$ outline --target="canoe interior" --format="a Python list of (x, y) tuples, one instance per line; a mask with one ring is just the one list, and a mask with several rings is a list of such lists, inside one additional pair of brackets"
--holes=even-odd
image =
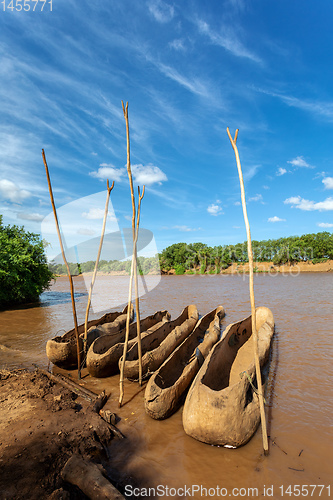
[[(182, 312), (180, 316), (174, 320), (161, 324), (161, 328), (155, 329), (150, 335), (148, 330), (147, 335), (142, 336), (141, 343), (142, 353), (142, 357), (149, 352), (159, 347), (163, 341), (175, 328), (179, 327), (192, 317), (192, 313), (197, 313), (196, 306), (187, 306)], [(126, 362), (134, 361), (138, 359), (138, 345), (139, 344), (135, 343), (128, 352), (126, 358)]]
[[(121, 343), (125, 341), (126, 328), (117, 333), (113, 334), (109, 334), (98, 338), (92, 345), (93, 352), (98, 355), (104, 354), (112, 347), (118, 343)], [(155, 314), (141, 320), (140, 325), (141, 334), (154, 325), (159, 321), (164, 319), (166, 321), (170, 318), (170, 314), (166, 311), (159, 311), (155, 313)], [(129, 325), (129, 342), (137, 337), (137, 321)]]
[(161, 366), (158, 373), (155, 378), (156, 385), (162, 389), (165, 389), (174, 385), (183, 372), (185, 367), (194, 359), (197, 346), (202, 342), (206, 334), (208, 334), (211, 321), (214, 320), (215, 310), (212, 313), (202, 318), (191, 335), (190, 335), (172, 355), (172, 369), (170, 369), (170, 363)]

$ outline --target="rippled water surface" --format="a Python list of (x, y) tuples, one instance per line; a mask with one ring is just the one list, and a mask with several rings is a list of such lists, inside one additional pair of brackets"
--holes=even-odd
[[(195, 485), (211, 488), (211, 497), (218, 498), (216, 487), (227, 488), (228, 494), (235, 488), (246, 488), (238, 495), (248, 499), (257, 496), (255, 489), (253, 494), (247, 488), (258, 488), (258, 497), (267, 496), (267, 488), (273, 486), (273, 498), (282, 498), (280, 486), (286, 488), (290, 485), (329, 485), (332, 479), (333, 447), (332, 438), (333, 388), (333, 336), (332, 332), (333, 308), (333, 275), (329, 273), (309, 273), (299, 275), (255, 276), (256, 305), (268, 306), (273, 312), (276, 326), (267, 400), (268, 431), (270, 436), (270, 457), (263, 457), (260, 430), (246, 446), (236, 450), (214, 447), (197, 442), (183, 433), (181, 410), (166, 421), (158, 422), (151, 419), (145, 414), (143, 403), (144, 392), (134, 382), (125, 384), (125, 406), (117, 410), (119, 376), (102, 380), (84, 378), (89, 387), (97, 392), (105, 387), (111, 394), (108, 406), (120, 416), (119, 428), (129, 439), (113, 443), (111, 460), (115, 468), (139, 480), (142, 486), (158, 486), (180, 487)], [(67, 278), (61, 278), (42, 296), (39, 304), (0, 313), (0, 366), (31, 366), (33, 362), (46, 367), (45, 342), (57, 333), (72, 327), (72, 311)], [(195, 303), (201, 316), (222, 303), (227, 313), (221, 328), (248, 315), (250, 310), (247, 276), (222, 275), (218, 276), (163, 276), (158, 286), (140, 299), (141, 316), (153, 313), (159, 309), (168, 309), (174, 319), (188, 303)], [(82, 279), (74, 278), (79, 322), (83, 322), (87, 298), (87, 293)], [(103, 276), (98, 278), (104, 284), (108, 294), (122, 286), (124, 277)], [(321, 492), (317, 487), (312, 498), (329, 498), (327, 487)], [(197, 492), (193, 498), (204, 498)], [(91, 318), (102, 315), (92, 312)], [(181, 492), (173, 498), (181, 498)]]

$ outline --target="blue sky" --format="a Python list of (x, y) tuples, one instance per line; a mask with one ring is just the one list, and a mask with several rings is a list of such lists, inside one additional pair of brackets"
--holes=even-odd
[(132, 166), (135, 186), (146, 184), (146, 193), (142, 203), (141, 226), (154, 233), (158, 251), (173, 243), (201, 241), (210, 245), (242, 242), (246, 239), (235, 158), (226, 131), (228, 125), (232, 133), (239, 127), (238, 145), (243, 169), (252, 237), (259, 240), (333, 229), (333, 143), (333, 40), (332, 33), (333, 3), (325, 1), (289, 0), (216, 0), (204, 1), (123, 0), (119, 1), (53, 0), (52, 11), (47, 3), (41, 13), (41, 3), (29, 11), (5, 9), (0, 11), (0, 96), (0, 211), (6, 223), (22, 225), (29, 231), (41, 232), (41, 222), (51, 209), (41, 149), (45, 149), (50, 171), (56, 203), (59, 208), (80, 198), (94, 195), (95, 205), (79, 214), (90, 224), (82, 229), (80, 220), (71, 225), (71, 234), (99, 235), (106, 192), (106, 178), (115, 181), (110, 219), (117, 224), (113, 230), (130, 226), (131, 204), (126, 168), (126, 135), (121, 100), (129, 101)]

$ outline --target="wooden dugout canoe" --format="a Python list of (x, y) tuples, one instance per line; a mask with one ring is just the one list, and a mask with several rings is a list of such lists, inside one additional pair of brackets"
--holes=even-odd
[(224, 308), (220, 306), (201, 318), (190, 335), (175, 350), (153, 375), (149, 380), (145, 393), (145, 408), (147, 413), (154, 419), (165, 419), (174, 413), (182, 403), (187, 390), (199, 369), (212, 347), (220, 339), (220, 323), (225, 314)]
[[(49, 360), (54, 364), (62, 368), (69, 369), (73, 369), (77, 368), (77, 346), (75, 333), (75, 329), (73, 328), (61, 336), (57, 336), (47, 341), (46, 346), (46, 353)], [(115, 333), (122, 329), (126, 323), (128, 305), (126, 306), (122, 312), (115, 312), (107, 313), (98, 319), (88, 321), (87, 344), (88, 349), (94, 339), (101, 335), (112, 332)], [(83, 349), (83, 340), (85, 327), (84, 323), (78, 326), (78, 330), (80, 343), (81, 352)], [(133, 319), (134, 312), (133, 305), (131, 305), (131, 322)]]
[[(201, 368), (191, 386), (186, 399), (183, 412), (183, 424), (186, 434), (200, 441), (214, 445), (221, 445), (231, 447), (238, 447), (247, 443), (253, 435), (258, 427), (260, 422), (259, 398), (256, 392), (257, 385), (256, 381), (252, 335), (251, 315), (242, 321), (229, 325), (223, 334), (221, 339), (214, 347)], [(267, 373), (270, 347), (274, 331), (274, 320), (272, 312), (267, 307), (258, 307), (256, 311), (256, 321), (258, 337), (259, 356), (264, 389)]]
[[(126, 331), (126, 327), (115, 335), (104, 335), (96, 339), (91, 345), (87, 354), (86, 364), (90, 375), (98, 378), (107, 377), (113, 375), (119, 371), (118, 366), (118, 362), (123, 353)], [(158, 329), (165, 323), (169, 321), (171, 315), (165, 310), (156, 312), (156, 313), (145, 318), (140, 321), (141, 338), (143, 338), (146, 331), (150, 329), (154, 331)], [(130, 324), (129, 333), (128, 349), (137, 341), (137, 322)]]
[[(179, 317), (174, 320), (164, 324), (161, 328), (155, 331), (147, 332), (142, 338), (141, 344), (142, 348), (142, 376), (146, 375), (158, 369), (165, 360), (184, 339), (192, 332), (198, 320), (198, 311), (196, 305), (188, 305), (182, 312)], [(130, 379), (138, 380), (139, 374), (138, 347), (137, 342), (128, 350), (124, 367), (124, 376)], [(119, 368), (122, 361), (122, 357), (119, 361)]]

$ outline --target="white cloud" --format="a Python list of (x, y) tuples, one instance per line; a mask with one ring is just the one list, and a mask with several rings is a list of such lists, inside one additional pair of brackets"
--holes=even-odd
[(210, 215), (215, 216), (219, 215), (223, 213), (222, 208), (218, 202), (218, 201), (214, 204), (213, 202), (209, 207), (208, 205), (207, 211)]
[(237, 201), (233, 204), (236, 206), (240, 206), (241, 204), (241, 202), (239, 201)]
[(132, 174), (134, 178), (135, 183), (139, 185), (143, 185), (148, 186), (156, 183), (161, 185), (163, 181), (168, 181), (167, 177), (163, 171), (158, 167), (151, 165), (147, 165), (145, 166), (141, 164), (132, 165)]
[(281, 167), (279, 167), (277, 172), (276, 173), (277, 176), (281, 176), (287, 173), (287, 170)]
[(297, 168), (299, 167), (304, 168), (314, 168), (313, 166), (309, 164), (305, 161), (303, 156), (296, 156), (298, 157), (286, 162)]
[(259, 201), (263, 203), (263, 198), (261, 194), (257, 194), (256, 196), (249, 198), (249, 201)]
[(322, 180), (322, 181), (325, 187), (325, 189), (333, 189), (333, 177), (327, 177)]
[(124, 168), (117, 168), (111, 164), (102, 163), (97, 171), (90, 172), (90, 175), (97, 178), (101, 180), (105, 180), (108, 179), (111, 181), (120, 182), (123, 178), (126, 173), (126, 169)]
[(333, 210), (333, 200), (332, 196), (321, 202), (316, 202), (309, 200), (304, 199), (299, 196), (295, 197), (290, 197), (283, 202), (286, 204), (291, 204), (293, 208), (297, 208), (301, 210), (308, 211), (316, 211), (314, 210), (323, 211), (328, 211)]
[(333, 223), (317, 223), (317, 226), (324, 228), (331, 228), (333, 227)]
[(17, 214), (17, 218), (24, 220), (34, 221), (37, 222), (41, 222), (44, 218), (45, 216), (35, 213), (30, 214), (28, 213), (22, 212)]
[(29, 191), (22, 189), (19, 188), (15, 183), (11, 181), (6, 179), (2, 179), (1, 181), (0, 179), (0, 195), (2, 195), (3, 199), (8, 200), (14, 203), (19, 203), (23, 201), (25, 199), (31, 196), (31, 194)]
[(151, 0), (148, 5), (149, 10), (155, 19), (157, 21), (161, 23), (166, 23), (172, 20), (174, 16), (175, 11), (173, 6), (166, 3), (161, 0)]
[(262, 189), (269, 190), (270, 188), (270, 187), (266, 185), (261, 186), (264, 188)]
[(283, 219), (276, 216), (268, 218), (268, 222), (272, 222), (272, 223), (284, 221), (287, 219)]

